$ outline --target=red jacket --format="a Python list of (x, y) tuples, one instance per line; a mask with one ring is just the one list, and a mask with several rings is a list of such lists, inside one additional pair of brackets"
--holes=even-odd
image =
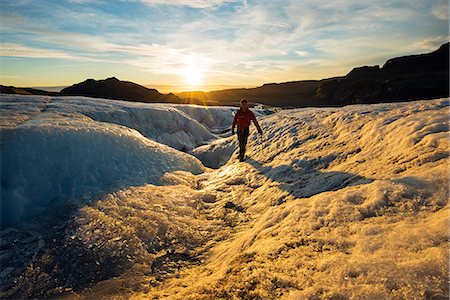
[(242, 130), (248, 128), (250, 124), (250, 120), (252, 120), (256, 126), (259, 132), (261, 132), (261, 129), (253, 113), (249, 108), (245, 112), (240, 109), (236, 112), (236, 113), (233, 120), (232, 128), (234, 129), (234, 128), (237, 123), (237, 126), (238, 130)]

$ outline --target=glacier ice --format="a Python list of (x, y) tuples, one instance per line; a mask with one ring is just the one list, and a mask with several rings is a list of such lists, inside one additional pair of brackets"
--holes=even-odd
[[(24, 152), (38, 161), (43, 154), (53, 173), (57, 167), (83, 168), (57, 154), (66, 150), (80, 162), (85, 155), (94, 166), (108, 168), (115, 177), (118, 173), (96, 156), (103, 155), (123, 158), (124, 154), (114, 148), (123, 147), (136, 154), (116, 165), (123, 166), (133, 162), (133, 158), (164, 161), (165, 165), (157, 165), (145, 184), (108, 191), (58, 221), (47, 221), (34, 228), (48, 245), (5, 294), (11, 298), (58, 297), (68, 290), (75, 297), (206, 299), (218, 298), (297, 299), (309, 298), (382, 299), (448, 298), (448, 241), (449, 231), (448, 202), (448, 127), (449, 99), (442, 99), (401, 103), (349, 106), (341, 108), (310, 108), (282, 110), (261, 120), (264, 135), (262, 139), (255, 135), (249, 137), (247, 161), (240, 163), (234, 158), (235, 137), (220, 133), (213, 142), (201, 141), (189, 152), (213, 165), (225, 157), (216, 170), (204, 168), (194, 157), (155, 142), (118, 122), (107, 123), (83, 112), (83, 107), (57, 111), (50, 108), (58, 99), (41, 97), (2, 96), (2, 133), (14, 137), (9, 140), (23, 147), (32, 139), (38, 155), (30, 148)], [(168, 104), (209, 131), (222, 132), (221, 120), (210, 124), (203, 119), (208, 113)], [(65, 143), (56, 143), (58, 153), (48, 153), (53, 142), (46, 130), (55, 133), (83, 155), (77, 155), (64, 147)], [(74, 145), (79, 139), (84, 147), (98, 139), (99, 146), (107, 144), (107, 153)], [(105, 110), (140, 105), (102, 101)], [(19, 175), (37, 176), (30, 158)], [(210, 115), (218, 119), (233, 112), (220, 109)], [(132, 176), (134, 171), (127, 170), (126, 176)], [(176, 136), (179, 141), (189, 136)], [(2, 165), (4, 141), (2, 137)]]
[[(203, 166), (199, 161), (191, 156), (142, 136), (138, 131), (116, 124), (120, 121), (110, 123), (93, 119), (87, 116), (85, 111), (74, 109), (72, 100), (52, 100), (47, 97), (2, 96), (1, 117), (2, 122), (1, 169), (2, 224), (6, 226), (26, 219), (64, 201), (109, 192), (132, 185), (141, 185), (147, 183), (160, 184), (159, 178), (165, 173), (175, 170), (184, 170), (196, 173), (202, 172)], [(185, 124), (186, 117), (171, 111), (174, 126), (184, 126), (192, 130), (193, 134), (187, 133), (182, 138), (186, 139), (189, 146), (198, 126), (194, 120)], [(168, 117), (159, 107), (145, 120), (157, 119), (158, 113)], [(105, 108), (113, 111), (108, 117), (113, 118), (118, 117), (117, 110), (103, 103)], [(85, 103), (85, 110), (89, 107), (91, 114), (101, 118), (91, 111), (102, 109), (90, 107), (91, 103)], [(165, 140), (176, 143), (176, 138), (171, 135)]]

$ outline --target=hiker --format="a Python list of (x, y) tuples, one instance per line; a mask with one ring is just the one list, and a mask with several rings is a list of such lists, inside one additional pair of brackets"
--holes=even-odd
[(258, 132), (262, 135), (262, 131), (252, 111), (248, 108), (248, 104), (246, 99), (242, 99), (240, 102), (240, 109), (236, 113), (234, 117), (231, 131), (233, 135), (236, 123), (237, 125), (237, 134), (239, 142), (239, 160), (242, 162), (245, 156), (246, 146), (249, 133), (250, 120), (252, 120), (257, 128)]

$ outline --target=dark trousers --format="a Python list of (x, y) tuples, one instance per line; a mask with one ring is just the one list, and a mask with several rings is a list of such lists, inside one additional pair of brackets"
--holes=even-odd
[(249, 129), (248, 127), (246, 128), (237, 130), (237, 134), (239, 142), (239, 150), (240, 148), (239, 155), (239, 159), (242, 160), (244, 159), (245, 155), (246, 147), (249, 134)]

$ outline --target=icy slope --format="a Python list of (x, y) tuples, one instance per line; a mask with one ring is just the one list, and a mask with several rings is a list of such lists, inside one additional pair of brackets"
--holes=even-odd
[[(96, 121), (121, 125), (137, 130), (146, 137), (153, 140), (170, 146), (179, 150), (182, 149), (189, 150), (216, 138), (205, 125), (212, 129), (227, 126), (219, 116), (227, 116), (232, 114), (234, 108), (208, 108), (192, 106), (186, 109), (181, 106), (166, 104), (151, 104), (82, 97), (58, 97), (36, 96), (0, 95), (2, 114), (1, 123), (2, 127), (12, 126), (25, 120), (42, 111), (51, 112), (59, 114), (82, 114)], [(194, 117), (198, 117), (204, 124), (200, 124)], [(192, 117), (184, 111), (192, 112)]]
[(230, 128), (236, 109), (235, 108), (215, 106), (216, 107), (204, 107), (196, 105), (175, 105), (174, 103), (173, 107), (183, 112), (206, 127), (211, 131), (219, 133)]
[[(244, 163), (237, 162), (235, 152), (224, 166), (198, 174), (176, 171), (164, 174), (159, 180), (167, 186), (147, 185), (129, 188), (107, 195), (58, 220), (52, 218), (33, 228), (48, 244), (27, 270), (14, 269), (7, 278), (21, 275), (17, 282), (9, 286), (3, 298), (82, 297), (86, 298), (153, 299), (441, 299), (448, 298), (448, 238), (449, 234), (448, 201), (448, 123), (449, 99), (404, 103), (350, 106), (330, 109), (316, 108), (281, 111), (260, 121), (266, 136), (261, 140), (253, 133), (249, 139), (248, 158)], [(235, 137), (222, 139), (193, 151), (211, 163), (219, 161), (235, 146)], [(20, 253), (18, 246), (12, 245), (9, 252)], [(5, 266), (15, 266), (12, 257)]]
[(151, 104), (80, 97), (62, 97), (53, 99), (52, 103), (48, 107), (49, 111), (75, 113), (81, 113), (97, 121), (111, 123), (125, 126), (137, 130), (144, 136), (153, 140), (170, 146), (179, 150), (181, 149), (190, 150), (215, 138), (215, 137), (209, 130), (181, 111), (170, 105), (162, 104)]
[[(32, 97), (2, 96), (1, 118), (2, 122), (1, 167), (1, 192), (2, 198), (1, 209), (2, 225), (10, 225), (46, 211), (52, 206), (72, 200), (113, 191), (132, 185), (141, 185), (147, 183), (160, 184), (160, 178), (167, 172), (175, 170), (184, 170), (196, 173), (202, 172), (203, 165), (193, 157), (143, 137), (139, 132), (126, 127), (104, 122), (95, 121), (73, 109), (73, 102), (57, 101), (44, 97)], [(110, 113), (102, 112), (112, 118), (119, 115), (117, 107), (104, 105), (114, 110)], [(85, 111), (99, 109), (88, 102)], [(191, 121), (185, 126), (190, 126), (196, 122)]]
[[(196, 120), (201, 124), (208, 128), (211, 132), (220, 133), (230, 129), (234, 115), (238, 108), (225, 107), (217, 106), (207, 107), (195, 105), (181, 105), (173, 104), (172, 106), (186, 113), (187, 115)], [(257, 118), (272, 114), (273, 110), (261, 108), (252, 109), (252, 110)]]
[[(378, 299), (448, 298), (448, 220), (448, 123), (449, 103), (446, 99), (408, 103), (353, 106), (333, 109), (306, 109), (285, 111), (267, 118), (262, 122), (266, 137), (261, 145), (255, 135), (250, 140), (249, 157), (245, 163), (238, 163), (233, 159), (202, 183), (203, 191), (214, 194), (216, 207), (212, 214), (230, 221), (236, 236), (214, 245), (204, 265), (194, 268), (177, 279), (169, 280), (160, 287), (154, 288), (145, 296), (178, 299), (245, 298), (327, 299), (331, 298)], [(219, 207), (225, 207), (225, 214), (221, 217)]]

